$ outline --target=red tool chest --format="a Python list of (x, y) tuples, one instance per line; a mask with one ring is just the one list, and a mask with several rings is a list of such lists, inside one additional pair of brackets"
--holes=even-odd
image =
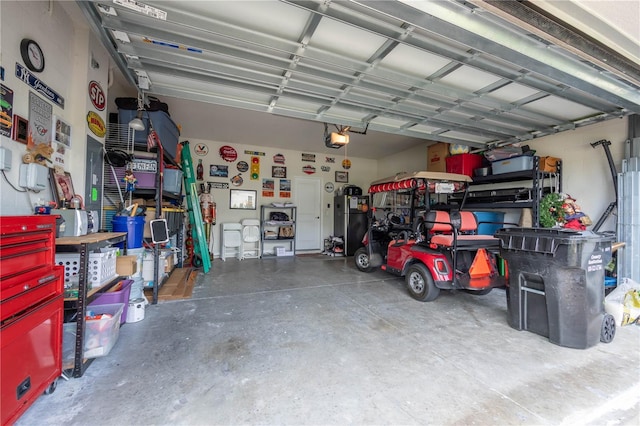
[(0, 394), (2, 402), (0, 409), (0, 420), (3, 425), (14, 422), (44, 391), (53, 392), (62, 367), (63, 268), (55, 265), (55, 216), (42, 215), (38, 216), (0, 216), (0, 368), (2, 375), (0, 382)]

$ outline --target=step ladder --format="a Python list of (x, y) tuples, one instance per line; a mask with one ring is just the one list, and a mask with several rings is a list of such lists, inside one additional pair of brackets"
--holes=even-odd
[(194, 250), (194, 258), (191, 264), (195, 267), (203, 266), (203, 273), (207, 273), (211, 267), (211, 261), (209, 255), (207, 240), (204, 230), (204, 222), (201, 213), (193, 167), (193, 163), (190, 152), (188, 141), (182, 142), (181, 156), (180, 158), (184, 177), (187, 206)]

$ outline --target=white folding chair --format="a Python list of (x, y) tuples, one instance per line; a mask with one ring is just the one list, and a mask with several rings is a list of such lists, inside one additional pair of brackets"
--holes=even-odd
[(221, 258), (224, 262), (227, 257), (235, 257), (240, 260), (243, 258), (242, 250), (243, 246), (242, 235), (242, 225), (239, 223), (223, 223), (221, 227)]
[(260, 221), (256, 219), (246, 219), (242, 221), (242, 230), (243, 252), (243, 258), (260, 258), (260, 245), (261, 241), (260, 228)]

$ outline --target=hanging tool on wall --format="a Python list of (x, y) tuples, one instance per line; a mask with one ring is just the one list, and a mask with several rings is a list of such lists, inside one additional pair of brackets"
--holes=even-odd
[(180, 156), (185, 185), (185, 189), (189, 219), (191, 227), (191, 234), (193, 242), (194, 254), (192, 262), (192, 266), (197, 267), (202, 266), (205, 274), (211, 269), (211, 263), (200, 205), (197, 189), (196, 180), (194, 173), (193, 164), (189, 148), (189, 142), (185, 141), (181, 143), (182, 147)]
[(596, 233), (604, 223), (617, 207), (618, 193), (617, 177), (617, 173), (613, 159), (610, 150), (609, 146), (611, 145), (611, 142), (607, 140), (601, 140), (590, 144), (594, 148), (598, 146), (598, 145), (602, 145), (604, 149), (608, 162), (610, 170), (612, 177), (615, 194), (615, 200), (611, 202), (591, 230)]

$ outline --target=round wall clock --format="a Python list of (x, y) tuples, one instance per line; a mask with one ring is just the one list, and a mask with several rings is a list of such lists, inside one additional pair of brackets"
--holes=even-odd
[(45, 60), (43, 52), (38, 43), (33, 40), (24, 38), (21, 42), (20, 46), (20, 50), (21, 56), (25, 64), (28, 69), (34, 72), (40, 72), (44, 70), (45, 66)]
[(334, 187), (333, 183), (329, 182), (325, 184), (325, 191), (329, 193), (333, 192), (334, 188)]

